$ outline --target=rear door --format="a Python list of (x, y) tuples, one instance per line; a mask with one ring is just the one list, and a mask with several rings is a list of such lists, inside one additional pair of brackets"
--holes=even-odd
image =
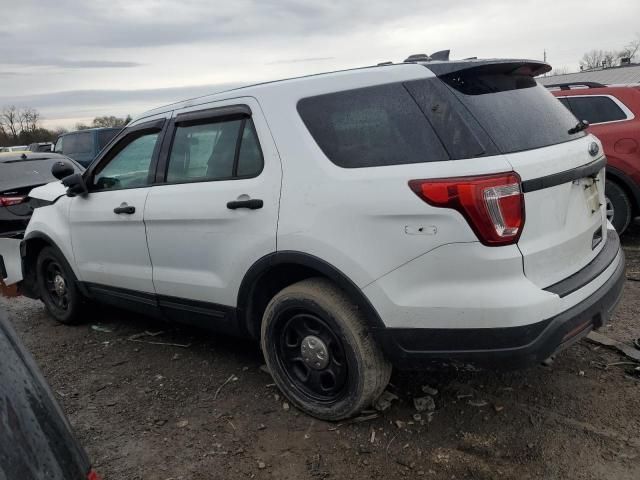
[(528, 67), (510, 64), (498, 65), (449, 73), (440, 77), (473, 116), (521, 178), (525, 201), (526, 220), (518, 244), (523, 256), (524, 271), (527, 277), (537, 285), (543, 288), (567, 277), (588, 264), (600, 251), (606, 239), (606, 219), (604, 205), (604, 172), (605, 160), (599, 142), (593, 137), (573, 128), (577, 123), (576, 118), (526, 71)]
[(281, 168), (278, 154), (259, 106), (253, 98), (240, 98), (176, 111), (164, 145), (162, 159), (158, 169), (157, 183), (151, 190), (146, 205), (144, 218), (153, 271), (153, 280), (160, 304), (169, 315), (176, 314), (182, 321), (224, 323), (229, 307), (235, 307), (240, 283), (247, 269), (262, 256), (276, 251), (276, 233), (281, 181)]

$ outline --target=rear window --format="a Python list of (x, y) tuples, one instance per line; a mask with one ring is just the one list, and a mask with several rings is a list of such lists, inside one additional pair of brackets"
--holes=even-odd
[(98, 151), (100, 151), (119, 133), (120, 129), (107, 129), (105, 130), (98, 130), (97, 133)]
[(81, 132), (66, 135), (64, 136), (63, 147), (63, 153), (67, 155), (80, 154), (93, 154), (93, 132)]
[(460, 73), (448, 74), (440, 77), (479, 123), (502, 153), (508, 153), (533, 149), (565, 142), (584, 136), (586, 132), (581, 132), (571, 135), (567, 131), (576, 125), (576, 118), (544, 87), (538, 84), (532, 76), (508, 73), (467, 70)]
[(51, 173), (51, 169), (53, 164), (63, 159), (72, 164), (77, 171), (80, 171), (76, 164), (62, 157), (55, 158), (23, 159), (0, 162), (0, 192), (3, 192), (23, 187), (40, 185), (55, 181), (57, 180)]
[(611, 98), (604, 96), (583, 96), (577, 97), (572, 96), (566, 98), (570, 108), (578, 120), (587, 120), (590, 124), (594, 124), (614, 121), (625, 120), (627, 117), (621, 108)]
[(414, 100), (402, 84), (397, 83), (327, 94), (303, 99), (298, 102), (298, 111), (304, 123), (321, 149), (332, 162), (341, 167), (348, 168), (371, 167), (448, 160), (448, 155), (429, 123)]

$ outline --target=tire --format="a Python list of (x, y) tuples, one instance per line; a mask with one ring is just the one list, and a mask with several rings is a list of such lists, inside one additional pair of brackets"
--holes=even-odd
[(36, 263), (37, 273), (37, 283), (40, 297), (50, 315), (60, 323), (69, 325), (81, 322), (84, 304), (84, 299), (78, 288), (77, 281), (71, 269), (61, 253), (56, 248), (46, 247), (41, 250)]
[(299, 282), (284, 289), (274, 296), (266, 308), (263, 318), (261, 332), (261, 344), (267, 365), (277, 385), (293, 404), (306, 413), (319, 419), (335, 421), (351, 417), (373, 404), (388, 384), (392, 368), (383, 355), (367, 327), (362, 314), (344, 293), (328, 280), (321, 278), (311, 278)]
[(628, 196), (622, 188), (616, 183), (610, 180), (607, 180), (605, 186), (606, 205), (607, 217), (611, 222), (618, 234), (622, 234), (628, 227), (632, 219), (632, 206)]

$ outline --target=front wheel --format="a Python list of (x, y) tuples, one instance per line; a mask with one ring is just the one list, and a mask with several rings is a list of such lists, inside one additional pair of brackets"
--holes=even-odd
[(41, 299), (50, 315), (56, 320), (64, 324), (74, 324), (80, 322), (84, 300), (77, 286), (76, 279), (62, 254), (56, 249), (52, 247), (44, 247), (37, 258), (37, 282)]
[(606, 210), (607, 218), (612, 224), (618, 233), (621, 234), (626, 230), (632, 219), (632, 205), (626, 193), (617, 183), (607, 180), (605, 186)]
[(263, 317), (261, 343), (266, 362), (278, 387), (298, 408), (315, 417), (326, 420), (339, 420), (353, 416), (372, 405), (387, 385), (391, 374), (391, 366), (386, 360), (367, 327), (362, 314), (343, 292), (325, 278), (312, 278), (291, 285), (275, 295), (267, 307)]

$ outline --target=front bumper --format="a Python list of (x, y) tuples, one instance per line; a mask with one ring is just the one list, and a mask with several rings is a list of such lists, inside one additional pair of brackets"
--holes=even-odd
[(621, 297), (625, 279), (625, 267), (624, 254), (618, 243), (613, 262), (617, 262), (615, 270), (602, 286), (582, 301), (555, 316), (536, 323), (514, 327), (494, 328), (383, 328), (376, 331), (376, 337), (387, 358), (399, 369), (417, 370), (434, 361), (458, 361), (493, 367), (518, 368), (541, 362), (585, 336), (593, 329), (598, 329), (610, 318)]

